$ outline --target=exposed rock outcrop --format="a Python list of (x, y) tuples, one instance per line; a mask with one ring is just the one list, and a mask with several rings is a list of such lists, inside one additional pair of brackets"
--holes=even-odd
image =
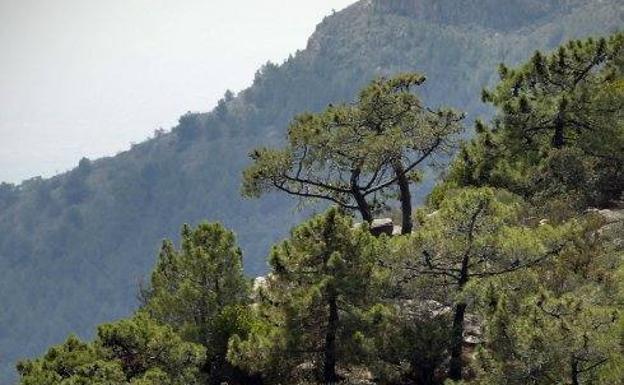
[[(390, 236), (398, 236), (402, 234), (402, 227), (398, 225), (394, 225), (393, 219), (389, 218), (379, 218), (373, 220), (373, 222), (369, 225), (371, 233), (375, 236), (380, 236), (383, 234)], [(362, 226), (362, 223), (356, 223), (352, 228), (358, 228)]]

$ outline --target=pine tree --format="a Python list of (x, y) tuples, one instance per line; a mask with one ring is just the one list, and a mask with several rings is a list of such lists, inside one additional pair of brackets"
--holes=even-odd
[(620, 33), (607, 38), (572, 41), (560, 47), (556, 52), (548, 54), (537, 52), (530, 61), (514, 69), (501, 65), (499, 70), (501, 81), (494, 89), (483, 91), (483, 99), (497, 108), (497, 113), (490, 127), (483, 124), (477, 124), (477, 137), (463, 148), (450, 171), (448, 180), (451, 184), (479, 186), (488, 185), (504, 188), (527, 197), (539, 204), (549, 205), (552, 198), (567, 199), (567, 204), (581, 210), (590, 206), (608, 206), (624, 192), (624, 159), (621, 155), (624, 148), (624, 35)]
[[(293, 377), (306, 374), (295, 373), (296, 369), (312, 367), (314, 375), (313, 379), (325, 384), (335, 383), (339, 379), (338, 368), (357, 361), (358, 337), (362, 322), (362, 315), (372, 305), (371, 290), (374, 280), (375, 259), (378, 255), (379, 241), (364, 228), (354, 229), (350, 218), (339, 213), (337, 209), (331, 209), (324, 214), (316, 217), (293, 230), (290, 239), (276, 246), (270, 256), (271, 272), (261, 291), (261, 299), (257, 311), (262, 319), (258, 328), (246, 340), (236, 339), (231, 345), (230, 356), (235, 363), (265, 371), (266, 375), (272, 371), (277, 383), (291, 383)], [(281, 368), (267, 368), (277, 363)]]
[(288, 145), (280, 149), (263, 148), (254, 150), (250, 155), (254, 163), (244, 173), (243, 194), (254, 198), (268, 191), (276, 190), (304, 198), (327, 200), (344, 209), (358, 211), (365, 221), (372, 222), (373, 211), (385, 203), (387, 191), (392, 188), (398, 189), (402, 212), (404, 234), (412, 231), (412, 209), (410, 185), (418, 179), (418, 173), (426, 161), (431, 161), (451, 147), (454, 135), (461, 131), (462, 115), (447, 109), (433, 111), (424, 107), (412, 90), (426, 80), (419, 74), (403, 74), (389, 79), (377, 79), (361, 91), (358, 101), (352, 105), (331, 106), (321, 113), (315, 114), (308, 113), (297, 116), (288, 129)]
[(411, 238), (400, 241), (398, 264), (404, 272), (404, 281), (428, 279), (431, 285), (444, 287), (449, 295), (447, 299), (452, 307), (452, 324), (449, 343), (449, 377), (453, 380), (461, 380), (464, 366), (462, 355), (463, 351), (464, 325), (470, 302), (466, 297), (466, 287), (485, 278), (504, 275), (538, 264), (558, 254), (566, 245), (565, 226), (555, 228), (548, 225), (540, 226), (524, 222), (522, 217), (523, 205), (520, 199), (508, 193), (487, 188), (457, 190), (441, 203), (439, 210), (422, 219), (421, 227)]
[(150, 286), (143, 291), (144, 303), (143, 308), (158, 321), (171, 326), (185, 339), (203, 345), (207, 350), (208, 357), (206, 370), (212, 382), (217, 382), (234, 370), (225, 360), (228, 340), (232, 333), (241, 333), (240, 327), (244, 329), (249, 297), (249, 283), (243, 272), (241, 250), (236, 244), (234, 234), (218, 224), (204, 223), (194, 229), (187, 225), (183, 226), (181, 247), (178, 251), (169, 240), (163, 243), (157, 265), (151, 277)]
[(569, 146), (576, 146), (589, 153), (593, 152), (592, 145), (596, 144), (596, 135), (613, 136), (613, 128), (608, 125), (610, 118), (622, 117), (623, 100), (613, 100), (610, 106), (600, 103), (595, 92), (609, 85), (616, 78), (622, 76), (622, 69), (618, 63), (624, 53), (624, 35), (617, 34), (608, 39), (603, 38), (596, 40), (572, 41), (562, 46), (554, 53), (546, 56), (538, 51), (529, 62), (517, 69), (509, 69), (502, 65), (499, 70), (501, 82), (493, 91), (484, 91), (484, 99), (500, 109), (501, 113), (498, 117), (498, 123), (505, 136), (509, 137), (509, 142), (517, 145), (516, 151), (522, 151), (528, 145), (534, 151), (545, 147), (560, 149)]

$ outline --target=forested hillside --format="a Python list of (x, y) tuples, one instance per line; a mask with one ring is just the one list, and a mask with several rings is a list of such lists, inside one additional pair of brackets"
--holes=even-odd
[[(474, 138), (462, 142), (445, 173), (424, 202), (414, 206), (408, 190), (419, 183), (425, 163), (446, 152), (456, 139), (462, 116), (452, 109), (427, 107), (413, 91), (425, 81), (419, 73), (403, 73), (370, 81), (350, 104), (334, 103), (318, 112), (298, 114), (286, 131), (286, 143), (252, 150), (253, 163), (243, 171), (243, 194), (256, 197), (271, 191), (329, 200), (334, 206), (294, 227), (286, 240), (276, 243), (268, 256), (269, 273), (253, 280), (244, 275), (241, 251), (232, 232), (215, 222), (182, 227), (180, 246), (165, 240), (148, 282), (140, 289), (140, 307), (128, 318), (97, 326), (97, 336), (86, 343), (73, 335), (37, 358), (18, 362), (19, 385), (215, 385), (624, 385), (624, 357), (624, 280), (624, 32), (604, 37), (569, 41), (551, 53), (538, 51), (519, 66), (500, 65), (497, 85), (483, 89), (483, 100), (496, 109), (492, 119), (476, 122)], [(400, 199), (401, 230), (375, 220), (369, 211), (377, 204), (390, 204)], [(398, 190), (401, 194), (385, 194), (384, 190)]]
[(214, 111), (207, 113), (190, 113), (182, 117), (178, 126), (111, 158), (92, 161), (83, 159), (74, 171), (48, 179), (34, 178), (18, 186), (1, 184), (0, 194), (0, 383), (12, 377), (11, 368), (17, 358), (40, 353), (45, 346), (61, 341), (70, 331), (86, 336), (95, 324), (128, 315), (137, 304), (136, 295), (139, 281), (153, 267), (160, 240), (175, 237), (183, 223), (196, 223), (201, 220), (220, 221), (236, 232), (243, 249), (246, 271), (253, 275), (267, 270), (266, 257), (271, 243), (286, 236), (286, 231), (303, 217), (295, 212), (296, 201), (275, 195), (251, 201), (240, 198), (240, 172), (249, 163), (247, 155), (251, 148), (264, 144), (279, 144), (283, 139), (284, 128), (295, 113), (320, 110), (332, 102), (351, 101), (362, 86), (376, 76), (416, 70), (429, 78), (419, 91), (429, 106), (446, 105), (468, 112), (468, 121), (491, 111), (480, 100), (480, 89), (496, 80), (496, 68), (500, 61), (513, 64), (525, 59), (534, 49), (549, 49), (570, 38), (613, 32), (624, 24), (624, 8), (620, 0), (556, 2), (551, 8), (531, 0), (500, 2), (484, 0), (466, 2), (465, 13), (451, 1), (426, 1), (386, 2), (362, 1), (323, 20), (305, 48), (280, 65), (268, 64), (259, 70), (252, 86), (237, 95), (227, 93)]

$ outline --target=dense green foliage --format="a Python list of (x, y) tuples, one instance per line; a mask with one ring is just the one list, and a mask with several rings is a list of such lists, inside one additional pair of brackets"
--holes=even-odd
[[(612, 235), (597, 239), (594, 233), (604, 225), (604, 219), (597, 217), (588, 219), (575, 238), (574, 245), (538, 269), (527, 270), (507, 280), (494, 280), (482, 288), (487, 306), (483, 306), (487, 324), (489, 347), (480, 352), (479, 367), (483, 384), (551, 384), (553, 379), (569, 379), (570, 384), (621, 384), (624, 377), (624, 356), (622, 350), (622, 267), (622, 248), (612, 244)], [(616, 225), (617, 231), (622, 231), (622, 223)]]
[(530, 62), (517, 69), (499, 68), (501, 81), (494, 90), (484, 92), (484, 100), (492, 103), (499, 111), (491, 127), (479, 127), (477, 137), (463, 148), (461, 155), (450, 170), (449, 185), (491, 185), (507, 189), (543, 205), (552, 204), (554, 196), (566, 195), (568, 205), (579, 210), (588, 207), (608, 207), (618, 200), (624, 190), (624, 171), (621, 166), (623, 162), (624, 134), (624, 35), (618, 34), (608, 39), (572, 41), (547, 57), (537, 52)]
[[(479, 102), (477, 90), (494, 82), (496, 66), (501, 60), (514, 65), (536, 49), (549, 49), (570, 38), (610, 32), (621, 27), (624, 18), (620, 0), (552, 2), (554, 6), (531, 0), (507, 2), (473, 1), (460, 8), (453, 2), (426, 1), (414, 2), (428, 12), (424, 18), (419, 8), (410, 9), (408, 2), (361, 1), (323, 21), (304, 49), (280, 65), (268, 64), (259, 71), (252, 86), (235, 96), (228, 92), (212, 113), (187, 113), (170, 134), (158, 130), (153, 138), (113, 157), (94, 161), (83, 160), (75, 170), (49, 179), (34, 178), (19, 185), (0, 184), (0, 293), (0, 382), (9, 382), (16, 358), (40, 354), (47, 345), (60, 342), (71, 330), (86, 339), (97, 323), (128, 316), (136, 306), (135, 288), (154, 263), (155, 246), (164, 238), (175, 236), (181, 223), (197, 223), (205, 219), (220, 221), (237, 232), (246, 256), (245, 267), (249, 274), (266, 272), (265, 255), (271, 243), (280, 238), (304, 216), (291, 211), (295, 203), (275, 195), (252, 201), (239, 198), (240, 171), (247, 167), (246, 153), (256, 146), (278, 146), (289, 121), (296, 113), (321, 111), (330, 103), (352, 102), (358, 90), (377, 76), (416, 71), (426, 74), (429, 80), (418, 92), (431, 106), (450, 105), (467, 112), (471, 119), (490, 110)], [(427, 178), (412, 193), (419, 201), (431, 187), (432, 180)]]
[(145, 314), (139, 312), (135, 317), (99, 327), (96, 339), (90, 343), (83, 343), (77, 337), (71, 336), (62, 344), (52, 348), (42, 357), (35, 360), (20, 362), (18, 366), (22, 385), (69, 385), (80, 384), (109, 385), (113, 384), (156, 385), (168, 384), (175, 385), (186, 385), (199, 384), (199, 367), (205, 361), (204, 350), (201, 346), (184, 341), (169, 328), (157, 323)]
[(451, 333), (448, 345), (450, 354), (449, 377), (455, 380), (461, 380), (463, 369), (462, 355), (465, 317), (472, 310), (463, 294), (467, 286), (487, 277), (506, 275), (537, 264), (561, 252), (569, 236), (566, 226), (559, 228), (532, 225), (522, 220), (523, 207), (519, 201), (504, 193), (498, 193), (488, 188), (462, 190), (442, 202), (438, 211), (422, 221), (420, 228), (406, 243), (399, 252), (405, 260), (398, 262), (416, 279), (426, 277), (435, 285), (443, 285), (448, 298), (441, 300), (451, 306), (453, 310)]
[[(606, 158), (613, 162), (590, 169), (591, 174), (623, 168), (618, 139), (624, 137), (618, 107), (624, 95), (611, 87), (622, 80), (621, 34), (614, 34), (609, 40), (572, 42), (565, 47), (580, 50), (572, 55), (572, 64), (590, 60), (579, 66), (568, 63), (564, 47), (549, 59), (537, 52), (529, 63), (515, 70), (501, 69), (502, 81), (488, 97), (498, 109), (490, 130), (479, 123), (478, 135), (457, 156), (448, 175), (414, 216), (417, 224), (410, 233), (376, 235), (366, 221), (357, 225), (341, 203), (295, 228), (288, 239), (276, 245), (269, 256), (270, 273), (256, 281), (251, 291), (242, 271), (242, 256), (232, 233), (215, 223), (184, 227), (179, 251), (168, 240), (164, 243), (149, 286), (141, 291), (144, 304), (135, 317), (99, 328), (96, 340), (87, 345), (72, 337), (40, 358), (18, 364), (22, 384), (74, 384), (79, 383), (126, 384), (360, 384), (425, 385), (456, 384), (579, 385), (624, 384), (624, 237), (624, 210), (619, 205), (620, 191), (600, 191), (608, 200), (569, 200), (572, 194), (566, 181), (549, 176), (550, 195), (540, 195), (541, 184), (531, 183), (534, 175), (548, 168), (552, 150), (574, 149), (581, 163)], [(392, 158), (412, 145), (403, 135), (417, 141), (432, 128), (428, 125), (390, 125), (388, 137), (395, 128), (399, 131), (398, 150), (381, 142), (378, 148), (368, 143), (372, 159)], [(498, 166), (496, 162), (506, 162), (503, 175), (513, 175), (517, 184), (501, 185), (503, 178), (461, 179)], [(336, 156), (359, 154), (347, 146), (326, 146), (328, 163)], [(382, 111), (403, 111), (404, 101), (413, 97), (406, 95), (388, 99)], [(416, 78), (411, 74), (374, 82), (362, 95), (379, 86)], [(510, 155), (476, 160), (470, 155), (488, 153), (493, 147)], [(582, 139), (585, 130), (604, 133), (609, 140)], [(600, 210), (589, 205), (608, 202), (611, 210)], [(313, 121), (326, 119), (323, 114), (298, 118)], [(345, 115), (334, 116), (330, 107), (330, 121), (340, 121)], [(380, 195), (384, 206), (392, 197)], [(561, 95), (564, 84), (573, 88)], [(323, 140), (333, 135), (318, 133)], [(506, 81), (520, 73), (510, 85)]]

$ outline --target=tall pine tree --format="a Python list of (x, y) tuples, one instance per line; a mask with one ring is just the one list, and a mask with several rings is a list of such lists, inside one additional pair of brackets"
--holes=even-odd
[(185, 225), (182, 230), (182, 241), (179, 251), (169, 240), (163, 243), (156, 268), (152, 274), (149, 287), (143, 291), (144, 303), (143, 308), (155, 319), (174, 328), (184, 339), (203, 345), (207, 350), (207, 363), (204, 371), (211, 382), (218, 383), (237, 371), (226, 362), (227, 343), (231, 333), (241, 333), (240, 327), (244, 329), (249, 297), (249, 283), (243, 272), (241, 250), (236, 244), (234, 234), (218, 224), (204, 223), (195, 228)]

